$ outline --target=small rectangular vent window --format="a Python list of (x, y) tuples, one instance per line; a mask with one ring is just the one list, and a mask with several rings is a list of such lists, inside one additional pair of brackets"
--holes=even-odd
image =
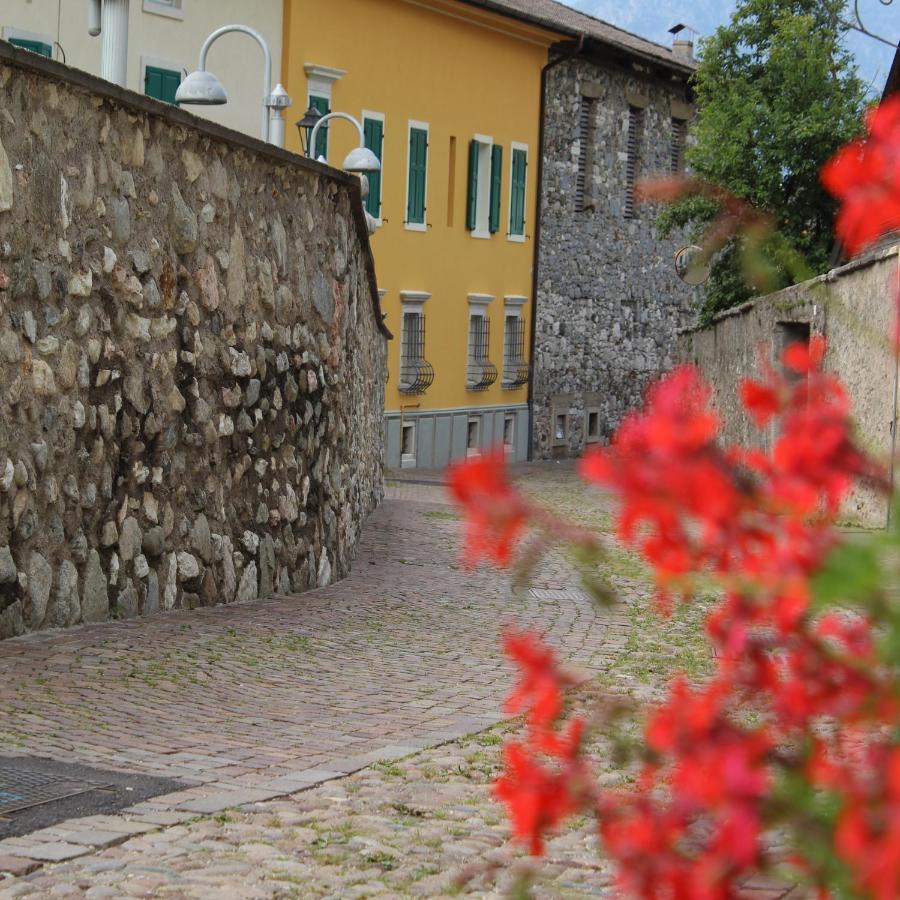
[(576, 210), (584, 210), (593, 207), (592, 193), (590, 187), (593, 165), (594, 110), (596, 102), (594, 98), (582, 96), (580, 103), (578, 121), (578, 131), (579, 151), (576, 176), (575, 191)]
[(640, 151), (642, 140), (643, 116), (643, 110), (630, 105), (629, 110), (626, 144), (626, 192), (624, 208), (624, 214), (626, 218), (633, 218), (636, 214), (635, 186), (640, 175)]

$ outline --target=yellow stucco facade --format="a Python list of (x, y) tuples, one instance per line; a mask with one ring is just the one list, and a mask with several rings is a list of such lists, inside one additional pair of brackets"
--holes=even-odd
[[(325, 95), (330, 109), (381, 123), (383, 131), (380, 216), (381, 224), (372, 241), (386, 322), (395, 336), (389, 348), (389, 378), (386, 388), (387, 465), (438, 466), (455, 457), (506, 440), (509, 454), (523, 459), (527, 445), (526, 384), (515, 386), (503, 362), (511, 359), (509, 317), (519, 316), (528, 358), (537, 185), (541, 70), (558, 35), (452, 0), (285, 0), (282, 81), (294, 100), (293, 121), (300, 117), (310, 98)], [(401, 371), (401, 356), (411, 346), (404, 332), (404, 311), (424, 315), (424, 358), (433, 366), (434, 380), (423, 393), (406, 392), (410, 373)], [(489, 317), (488, 359), (497, 366), (497, 379), (485, 389), (475, 389), (472, 364), (473, 314)], [(359, 138), (350, 123), (332, 120), (328, 135), (327, 162), (338, 167)], [(421, 132), (426, 132), (424, 198), (409, 198), (417, 189), (409, 167), (422, 163)], [(299, 132), (289, 125), (286, 147), (301, 152)], [(478, 199), (470, 206), (472, 152), (478, 163), (474, 177)], [(490, 167), (496, 170), (492, 191), (499, 191), (499, 205), (491, 193)]]

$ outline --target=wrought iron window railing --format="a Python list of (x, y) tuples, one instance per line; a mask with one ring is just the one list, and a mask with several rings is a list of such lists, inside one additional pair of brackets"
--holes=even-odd
[(466, 385), (468, 390), (478, 391), (485, 390), (497, 381), (498, 373), (497, 367), (489, 359), (489, 318), (485, 315), (472, 315), (470, 319), (468, 357)]
[(508, 389), (520, 387), (529, 381), (530, 368), (524, 357), (524, 346), (525, 332), (523, 319), (518, 316), (506, 316), (506, 323), (504, 349), (503, 387)]
[(423, 394), (434, 381), (434, 367), (424, 358), (425, 334), (425, 316), (421, 313), (403, 313), (400, 374), (398, 389), (403, 394)]

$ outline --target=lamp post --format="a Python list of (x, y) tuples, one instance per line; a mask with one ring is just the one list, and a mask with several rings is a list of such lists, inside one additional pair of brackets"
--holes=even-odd
[(220, 80), (206, 68), (206, 58), (212, 43), (224, 34), (232, 32), (244, 33), (255, 39), (263, 50), (265, 59), (261, 137), (265, 141), (280, 147), (284, 145), (284, 123), (283, 110), (291, 105), (291, 99), (280, 83), (272, 89), (272, 59), (270, 50), (263, 36), (253, 28), (240, 24), (224, 25), (211, 33), (204, 42), (200, 51), (198, 69), (187, 76), (176, 91), (175, 99), (177, 103), (201, 105), (221, 105), (227, 103), (227, 94)]
[[(373, 151), (365, 146), (364, 130), (360, 122), (349, 114), (341, 112), (330, 112), (320, 117), (316, 122), (309, 137), (306, 155), (311, 158), (316, 144), (316, 139), (319, 128), (332, 119), (343, 119), (349, 121), (356, 127), (359, 137), (359, 144), (345, 157), (342, 168), (347, 172), (359, 175), (361, 182), (361, 195), (364, 201), (368, 194), (368, 172), (377, 172), (381, 170), (381, 163)], [(365, 210), (366, 220), (369, 234), (373, 234), (377, 228), (377, 221)], [(325, 158), (320, 158), (320, 162), (326, 162)]]

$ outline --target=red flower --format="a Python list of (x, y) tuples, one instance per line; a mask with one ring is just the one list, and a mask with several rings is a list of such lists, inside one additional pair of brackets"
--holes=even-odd
[(528, 508), (523, 499), (507, 480), (505, 455), (502, 447), (488, 451), (484, 455), (448, 467), (449, 489), (455, 501), (464, 507), (466, 536), (464, 557), (469, 565), (474, 565), (483, 557), (502, 567), (510, 563), (512, 552), (525, 527), (528, 517)]
[(751, 380), (744, 380), (740, 386), (742, 403), (753, 418), (758, 427), (765, 427), (768, 423), (779, 411), (781, 407), (781, 402), (777, 391), (771, 387)]
[(506, 654), (516, 662), (521, 670), (521, 680), (505, 703), (507, 711), (516, 714), (528, 708), (528, 724), (536, 731), (548, 729), (559, 715), (562, 707), (562, 688), (572, 683), (572, 679), (559, 670), (553, 650), (542, 643), (540, 638), (530, 633), (519, 633), (509, 629), (504, 632), (503, 641)]
[(900, 227), (900, 96), (893, 95), (867, 115), (868, 136), (843, 147), (823, 169), (821, 176), (824, 186), (843, 202), (836, 221), (835, 229), (850, 254), (855, 254), (881, 236)]

